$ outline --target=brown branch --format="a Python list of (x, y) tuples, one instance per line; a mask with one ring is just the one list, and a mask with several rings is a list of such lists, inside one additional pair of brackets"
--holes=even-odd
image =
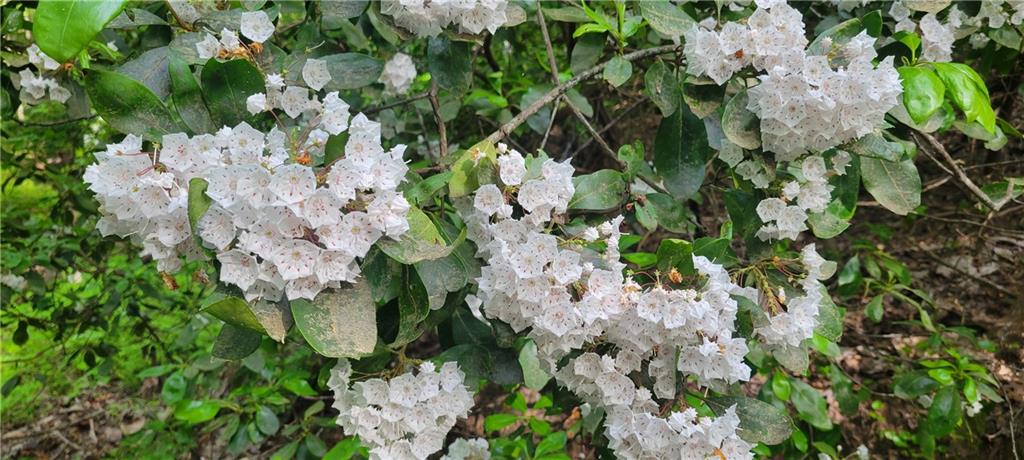
[(431, 80), (431, 88), (428, 94), (428, 98), (432, 107), (432, 110), (438, 131), (439, 139), (439, 147), (440, 157), (442, 158), (446, 157), (448, 153), (448, 149), (446, 129), (440, 110), (439, 102), (437, 97), (438, 87), (436, 80)]
[[(593, 77), (603, 71), (608, 62), (603, 62), (575, 76), (569, 80), (557, 86), (523, 110), (508, 122), (502, 125), (494, 132), (485, 139), (491, 143), (497, 143), (513, 131), (530, 117), (535, 114), (552, 101), (580, 83)], [(665, 45), (631, 52), (620, 57), (627, 61), (633, 61), (651, 56), (677, 51), (682, 45)]]
[(946, 162), (950, 169), (942, 168), (955, 177), (974, 195), (987, 207), (993, 211), (997, 211), (1004, 203), (997, 204), (975, 184), (959, 166), (948, 152), (935, 138), (928, 134), (911, 131), (920, 148), (927, 154), (929, 149), (941, 156)]

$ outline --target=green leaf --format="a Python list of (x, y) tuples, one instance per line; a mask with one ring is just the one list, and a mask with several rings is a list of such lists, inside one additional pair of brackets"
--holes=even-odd
[(227, 360), (240, 360), (252, 354), (259, 346), (261, 341), (262, 335), (250, 329), (238, 327), (228, 323), (224, 323), (214, 344), (211, 354), (215, 357)]
[(430, 217), (418, 208), (412, 206), (407, 215), (410, 228), (398, 240), (390, 239), (382, 239), (376, 245), (390, 257), (403, 264), (410, 265), (421, 261), (438, 259), (448, 256), (466, 238), (464, 229), (451, 244), (447, 244)]
[(917, 123), (924, 123), (941, 107), (944, 100), (945, 87), (940, 78), (930, 69), (923, 67), (915, 67), (906, 66), (898, 68), (904, 90), (903, 95), (903, 102), (911, 118)]
[(619, 56), (615, 56), (607, 62), (603, 70), (603, 78), (615, 87), (621, 86), (630, 79), (633, 70), (631, 62)]
[(941, 385), (945, 386), (950, 385), (954, 383), (954, 375), (949, 369), (935, 368), (927, 371), (928, 375), (937, 382)]
[(749, 97), (745, 89), (732, 98), (725, 106), (722, 117), (722, 128), (726, 138), (735, 144), (747, 150), (755, 150), (761, 147), (760, 120), (747, 107)]
[(618, 171), (610, 169), (605, 169), (586, 175), (573, 177), (575, 192), (569, 203), (569, 208), (575, 210), (585, 210), (604, 211), (617, 208), (626, 197), (627, 185), (624, 175)]
[(397, 335), (391, 345), (396, 346), (403, 345), (417, 339), (422, 333), (421, 323), (425, 320), (430, 312), (430, 306), (427, 292), (414, 268), (409, 266), (402, 266), (402, 287), (399, 293), (398, 301), (399, 313), (399, 326)]
[(589, 22), (590, 18), (586, 14), (583, 9), (577, 6), (568, 6), (561, 8), (543, 8), (544, 15), (549, 19), (561, 22), (582, 23)]
[(686, 80), (682, 88), (682, 93), (683, 99), (697, 117), (703, 119), (717, 112), (722, 105), (722, 101), (725, 93), (726, 87), (717, 85), (712, 81), (706, 82), (702, 80), (691, 77)]
[(300, 440), (296, 440), (286, 444), (272, 454), (270, 458), (272, 460), (288, 460), (292, 459), (295, 455), (298, 449), (300, 444)]
[(141, 83), (152, 91), (159, 99), (165, 99), (170, 93), (170, 81), (168, 65), (171, 54), (168, 47), (163, 46), (146, 51), (134, 59), (124, 63), (117, 68), (117, 72), (124, 74)]
[(147, 10), (139, 8), (124, 9), (124, 10), (107, 24), (106, 27), (112, 29), (130, 29), (148, 25), (162, 25), (166, 26), (167, 22), (159, 16), (152, 13)]
[(883, 22), (883, 18), (880, 10), (874, 10), (860, 18), (869, 36), (877, 38), (881, 35)]
[(646, 195), (647, 203), (647, 207), (656, 219), (656, 224), (660, 224), (664, 228), (669, 231), (677, 233), (685, 233), (689, 231), (692, 226), (690, 219), (692, 216), (688, 209), (669, 195), (661, 193), (651, 193)]
[(356, 456), (363, 449), (359, 441), (358, 437), (351, 437), (342, 440), (337, 443), (324, 455), (322, 460), (348, 460)]
[(971, 377), (966, 377), (963, 386), (962, 390), (965, 397), (969, 403), (975, 403), (979, 401), (979, 394), (977, 382)]
[(853, 18), (838, 24), (824, 31), (820, 34), (808, 45), (807, 50), (808, 55), (830, 55), (832, 50), (837, 49), (859, 34), (864, 29), (864, 25), (859, 18)]
[(202, 401), (192, 400), (182, 404), (179, 404), (174, 413), (175, 418), (190, 424), (194, 425), (206, 422), (215, 418), (221, 407), (221, 405), (215, 401)]
[(876, 323), (880, 322), (884, 313), (884, 294), (879, 294), (872, 298), (864, 310), (867, 317)]
[(832, 423), (828, 416), (827, 404), (824, 398), (818, 390), (800, 380), (791, 380), (791, 383), (793, 388), (791, 400), (798, 412), (799, 418), (822, 430), (828, 431), (832, 429)]
[(602, 56), (606, 42), (606, 36), (602, 34), (588, 34), (578, 39), (572, 50), (570, 61), (570, 70), (576, 75), (595, 66)]
[(939, 390), (934, 397), (932, 404), (929, 408), (927, 418), (927, 426), (929, 433), (936, 437), (942, 437), (952, 433), (962, 418), (962, 403), (958, 389), (954, 386), (946, 386)]
[(184, 398), (188, 388), (188, 383), (183, 374), (179, 371), (172, 374), (165, 380), (161, 390), (161, 399), (168, 405), (174, 405)]
[(317, 392), (312, 387), (306, 379), (296, 374), (281, 381), (281, 386), (296, 395), (309, 397), (316, 396)]
[(205, 64), (201, 75), (203, 94), (211, 115), (217, 126), (226, 126), (233, 127), (243, 121), (251, 121), (252, 117), (246, 107), (246, 100), (250, 95), (265, 92), (265, 86), (263, 78), (259, 71), (247, 60), (238, 59), (224, 62), (219, 62), (213, 57)]
[(528, 388), (539, 391), (547, 384), (551, 376), (541, 368), (537, 352), (536, 344), (531, 340), (527, 340), (519, 352), (518, 360), (521, 366), (525, 383)]
[(253, 313), (244, 299), (228, 294), (223, 291), (218, 289), (203, 301), (200, 311), (210, 314), (219, 319), (237, 327), (248, 329), (262, 334), (264, 330), (258, 319)]
[(547, 454), (555, 453), (564, 451), (567, 440), (567, 435), (565, 431), (558, 431), (547, 436), (537, 445), (535, 453), (535, 458), (541, 458)]
[(655, 30), (668, 37), (677, 37), (683, 34), (686, 30), (695, 25), (695, 21), (677, 5), (669, 1), (652, 0), (648, 1), (642, 1), (638, 3), (643, 17), (651, 26)]
[(921, 180), (913, 160), (909, 159), (896, 162), (869, 157), (860, 158), (861, 166), (861, 174), (864, 185), (868, 191), (878, 202), (891, 211), (899, 215), (907, 215), (920, 205), (921, 185)]
[(783, 373), (779, 371), (776, 371), (773, 376), (771, 383), (771, 388), (774, 394), (781, 400), (788, 401), (791, 395), (792, 387), (787, 376)]
[(963, 111), (966, 121), (970, 122), (977, 120), (989, 133), (994, 133), (996, 121), (995, 114), (990, 104), (988, 90), (982, 78), (968, 65), (957, 63), (931, 63), (939, 77), (943, 82), (953, 102)]
[(497, 413), (486, 416), (484, 422), (484, 427), (487, 432), (499, 431), (517, 422), (518, 418), (516, 415), (504, 413)]
[(826, 287), (822, 285), (818, 287), (823, 298), (819, 306), (818, 325), (815, 329), (815, 332), (832, 342), (838, 342), (841, 337), (843, 331), (842, 314), (833, 301)]
[(780, 444), (790, 437), (793, 429), (793, 423), (785, 410), (759, 400), (743, 396), (722, 396), (708, 398), (706, 401), (711, 409), (717, 414), (721, 415), (729, 408), (735, 405), (737, 415), (740, 420), (738, 435), (744, 440), (751, 443), (762, 443), (770, 445)]
[[(678, 81), (673, 73), (664, 62), (658, 61), (649, 67), (645, 75), (645, 88), (649, 96), (661, 112), (663, 117), (669, 117), (674, 113), (680, 101), (680, 90)], [(646, 3), (655, 3), (653, 2), (643, 2)]]
[(202, 95), (202, 91), (199, 85), (186, 62), (177, 56), (172, 56), (168, 64), (172, 98), (175, 108), (182, 120), (193, 134), (213, 133), (217, 130)]
[(474, 192), (480, 185), (478, 177), (482, 167), (487, 164), (492, 164), (496, 157), (497, 152), (494, 145), (483, 140), (463, 152), (453, 164), (451, 169), (452, 175), (449, 181), (449, 195), (453, 198), (466, 196)]
[(853, 389), (853, 381), (844, 374), (838, 363), (834, 363), (829, 368), (832, 389), (841, 411), (845, 415), (853, 415), (857, 413), (860, 401)]
[(123, 0), (41, 0), (36, 8), (33, 18), (32, 34), (36, 43), (43, 52), (58, 62), (64, 62), (79, 54), (108, 23), (121, 12), (127, 2)]
[[(438, 259), (420, 261), (415, 264), (416, 270), (428, 293), (431, 309), (438, 309), (444, 304), (448, 293), (458, 291), (480, 276), (480, 261), (476, 259), (474, 250), (470, 244), (463, 241), (446, 257)], [(447, 236), (451, 238), (456, 231), (454, 227), (444, 229)]]
[(450, 40), (443, 36), (430, 38), (428, 45), (428, 69), (432, 78), (436, 80), (439, 87), (455, 93), (462, 94), (468, 90), (472, 82), (472, 51), (469, 43)]
[(264, 405), (260, 405), (255, 415), (256, 425), (261, 432), (269, 436), (275, 434), (280, 427), (280, 422), (276, 414), (268, 407)]
[(93, 69), (86, 72), (86, 89), (94, 110), (116, 130), (141, 136), (148, 140), (159, 141), (162, 135), (179, 132), (183, 130), (174, 119), (170, 111), (156, 95), (142, 84), (127, 76), (116, 72)]
[(192, 237), (198, 247), (202, 248), (203, 244), (198, 232), (198, 223), (208, 210), (212, 203), (212, 199), (205, 194), (209, 184), (203, 179), (197, 177), (190, 180), (188, 194), (187, 211)]
[(844, 149), (860, 157), (870, 157), (893, 162), (901, 160), (904, 156), (905, 150), (900, 144), (886, 140), (879, 132), (872, 132), (844, 146)]
[(705, 164), (709, 150), (708, 142), (704, 123), (691, 112), (685, 104), (680, 104), (675, 113), (671, 116), (662, 120), (656, 135), (654, 147), (654, 164), (664, 183), (665, 188), (680, 201), (688, 199), (697, 193), (704, 180), (705, 174)]
[(337, 91), (360, 88), (377, 82), (383, 70), (383, 61), (364, 54), (356, 53), (340, 53), (317, 58), (326, 62), (331, 79), (323, 88), (327, 91)]
[(370, 1), (366, 0), (349, 0), (345, 1), (329, 0), (319, 0), (319, 5), (321, 16), (321, 24), (325, 29), (330, 30), (339, 29), (344, 25), (340, 22), (347, 22), (349, 19), (359, 17), (365, 10)]
[(903, 399), (912, 400), (931, 392), (939, 386), (937, 382), (929, 377), (926, 370), (917, 370), (896, 375), (893, 380), (893, 385), (894, 393), (899, 397)]
[(363, 278), (355, 284), (341, 289), (332, 289), (321, 292), (313, 303), (304, 299), (291, 300), (292, 313), (296, 326), (313, 349), (321, 355), (334, 358), (357, 358), (372, 353), (377, 341), (376, 306), (373, 301), (368, 282)]
[(1005, 24), (1004, 26), (998, 29), (988, 29), (987, 36), (1000, 45), (1015, 50), (1020, 51), (1022, 48), (1022, 38), (1020, 33), (1010, 24)]

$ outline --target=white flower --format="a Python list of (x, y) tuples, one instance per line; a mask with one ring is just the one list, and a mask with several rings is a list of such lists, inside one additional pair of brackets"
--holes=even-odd
[(302, 70), (303, 81), (312, 89), (318, 91), (324, 87), (327, 83), (331, 81), (331, 75), (328, 68), (327, 62), (323, 60), (310, 58), (305, 61)]
[(415, 66), (411, 57), (402, 53), (397, 53), (385, 63), (383, 70), (379, 78), (380, 82), (384, 83), (386, 92), (394, 94), (402, 94), (407, 92), (417, 75)]
[(297, 164), (291, 164), (278, 167), (274, 170), (272, 179), (270, 185), (270, 190), (283, 202), (288, 204), (297, 203), (311, 197), (315, 191), (316, 187), (316, 177), (311, 168)]
[(265, 11), (253, 11), (251, 12), (242, 12), (241, 17), (240, 31), (243, 35), (253, 41), (259, 43), (263, 43), (272, 36), (275, 30), (274, 25)]
[(248, 112), (253, 115), (267, 111), (271, 109), (267, 101), (267, 97), (265, 93), (257, 93), (249, 96), (246, 101), (246, 107)]
[(214, 36), (206, 32), (204, 39), (195, 44), (199, 59), (209, 59), (217, 56), (221, 48), (220, 41)]

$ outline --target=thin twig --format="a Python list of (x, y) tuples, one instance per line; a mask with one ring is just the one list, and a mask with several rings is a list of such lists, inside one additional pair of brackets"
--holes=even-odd
[[(584, 71), (556, 87), (527, 107), (509, 121), (501, 126), (494, 132), (489, 135), (486, 140), (491, 143), (497, 143), (527, 120), (531, 116), (535, 114), (552, 101), (580, 83), (602, 72), (608, 62), (604, 62)], [(622, 55), (621, 58), (627, 61), (633, 61), (647, 57), (676, 51), (682, 45), (665, 45), (657, 47), (649, 48)]]
[(436, 80), (431, 80), (431, 88), (427, 95), (430, 102), (435, 121), (438, 128), (440, 157), (443, 158), (447, 156), (448, 152), (446, 129), (440, 110), (440, 105), (437, 97), (438, 87)]
[(1003, 203), (997, 204), (992, 201), (990, 197), (979, 188), (974, 183), (958, 165), (948, 152), (935, 138), (926, 133), (912, 132), (923, 152), (929, 149), (921, 142), (922, 138), (930, 147), (935, 152), (944, 158), (948, 165), (952, 170), (951, 174), (955, 176), (959, 181), (987, 207), (995, 212)]
[[(600, 129), (596, 132), (600, 135), (602, 135), (607, 131), (613, 127), (634, 109), (639, 106), (646, 100), (642, 98), (639, 98), (630, 105), (617, 114), (616, 116)], [(590, 138), (579, 147), (570, 153), (569, 157), (573, 157), (587, 148), (594, 142), (594, 138)]]
[(407, 98), (377, 107), (369, 108), (363, 111), (364, 114), (369, 115), (388, 109), (408, 104), (429, 97), (430, 93), (428, 92), (424, 92)]

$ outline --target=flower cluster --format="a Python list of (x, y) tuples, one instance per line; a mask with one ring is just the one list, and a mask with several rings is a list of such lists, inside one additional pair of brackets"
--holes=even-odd
[(32, 43), (27, 49), (29, 62), (37, 68), (37, 73), (27, 68), (22, 70), (18, 74), (22, 90), (21, 99), (24, 103), (32, 104), (40, 102), (49, 95), (49, 99), (61, 103), (66, 102), (71, 96), (71, 92), (59, 84), (55, 78), (44, 76), (44, 72), (51, 72), (56, 70), (60, 67), (59, 63), (41, 51), (37, 44)]
[(784, 295), (777, 299), (785, 304), (786, 312), (775, 312), (769, 316), (767, 325), (755, 328), (755, 332), (761, 337), (764, 343), (770, 346), (789, 347), (799, 347), (803, 341), (812, 337), (815, 329), (819, 325), (818, 316), (821, 303), (828, 294), (824, 286), (820, 281), (827, 279), (834, 274), (836, 267), (835, 263), (826, 260), (817, 253), (814, 243), (803, 247), (801, 254), (801, 261), (806, 273), (799, 285), (804, 294), (787, 300)]
[[(431, 362), (421, 363), (416, 374), (408, 372), (386, 381), (376, 378), (350, 383), (352, 371), (350, 363), (341, 359), (331, 372), (328, 385), (334, 393), (333, 407), (341, 412), (336, 421), (348, 436), (358, 435), (363, 445), (370, 447), (370, 459), (391, 460), (424, 459), (443, 448), (446, 436), (458, 419), (466, 416), (474, 403), (472, 395), (464, 385), (464, 375), (454, 362), (445, 362), (438, 371)], [(467, 451), (476, 446), (470, 446), (463, 449)]]
[(726, 23), (719, 32), (711, 30), (714, 21), (702, 22), (700, 26), (689, 31), (685, 49), (689, 65), (687, 71), (696, 75), (708, 75), (721, 85), (735, 73), (749, 64), (766, 74), (760, 76), (761, 84), (749, 90), (748, 108), (761, 120), (761, 131), (764, 150), (774, 152), (778, 161), (789, 161), (808, 151), (822, 151), (872, 132), (882, 123), (885, 113), (899, 102), (902, 87), (891, 56), (875, 66), (874, 40), (864, 32), (842, 45), (825, 42), (826, 55), (816, 55), (808, 52), (801, 13), (780, 0), (760, 0), (758, 9), (749, 17), (745, 26), (734, 23)]
[(457, 25), (462, 33), (479, 34), (485, 29), (493, 33), (507, 21), (506, 11), (509, 0), (385, 0), (381, 3), (381, 12), (392, 17), (396, 24), (420, 37), (439, 35), (442, 30), (450, 25)]
[[(403, 160), (404, 144), (387, 151), (381, 146), (380, 125), (359, 114), (349, 122), (349, 106), (332, 91), (321, 100), (306, 87), (285, 86), (280, 75), (267, 76), (267, 92), (251, 96), (247, 102), (251, 111), (282, 109), (288, 117), (301, 119), (299, 125), (263, 132), (244, 122), (234, 127), (224, 127), (215, 134), (188, 135), (181, 133), (164, 135), (158, 152), (142, 152), (142, 140), (132, 135), (96, 154), (97, 163), (88, 167), (85, 178), (101, 203), (104, 216), (97, 226), (103, 234), (130, 237), (144, 247), (143, 253), (157, 260), (159, 270), (173, 272), (181, 266), (181, 255), (199, 259), (202, 255), (192, 238), (187, 208), (189, 184), (194, 179), (204, 179), (212, 205), (198, 221), (198, 236), (203, 246), (214, 251), (220, 264), (220, 281), (240, 288), (247, 299), (313, 298), (325, 288), (356, 279), (360, 273), (357, 262), (381, 236), (396, 238), (408, 229), (406, 214), (411, 206), (397, 190), (408, 169)], [(344, 156), (318, 169), (310, 166), (315, 158), (323, 158), (327, 138), (347, 130), (349, 135)], [(317, 80), (316, 72), (303, 72), (306, 80)]]
[[(199, 58), (203, 59), (218, 58), (229, 58), (243, 55), (247, 52), (245, 46), (241, 41), (237, 32), (230, 29), (224, 28), (220, 33), (220, 39), (207, 32), (204, 39), (196, 44), (196, 48)], [(256, 43), (263, 43), (273, 35), (276, 27), (264, 11), (242, 12), (240, 23), (240, 31), (243, 36)]]
[(408, 91), (417, 75), (415, 65), (411, 57), (403, 53), (397, 53), (385, 63), (383, 70), (378, 80), (385, 85), (385, 92), (392, 94), (402, 94)]
[[(801, 231), (806, 230), (805, 222), (807, 218), (807, 213), (819, 213), (824, 211), (831, 199), (832, 186), (828, 184), (828, 170), (822, 157), (815, 155), (808, 155), (801, 162), (802, 180), (791, 180), (782, 185), (782, 198), (768, 198), (760, 202), (756, 209), (758, 215), (765, 224), (758, 232), (758, 237), (763, 240), (778, 239), (796, 239)], [(850, 154), (841, 150), (832, 158), (836, 174), (845, 174), (845, 168), (850, 159)]]
[[(566, 209), (574, 191), (570, 179), (571, 167), (543, 158), (526, 158), (512, 150), (497, 157), (499, 184), (481, 185), (473, 198), (472, 209), (463, 210), (470, 233), (487, 265), (482, 268), (477, 295), (466, 299), (474, 313), (500, 319), (519, 332), (529, 329), (528, 336), (536, 342), (541, 362), (559, 381), (589, 403), (605, 408), (609, 415), (605, 426), (619, 458), (646, 458), (684, 451), (709, 456), (717, 450), (742, 453), (739, 457), (749, 456), (750, 445), (736, 437), (733, 413), (717, 418), (699, 418), (689, 413), (674, 414), (667, 419), (658, 417), (657, 398), (671, 399), (676, 396), (676, 371), (693, 376), (701, 385), (720, 385), (749, 379), (751, 369), (742, 361), (748, 351), (745, 339), (734, 334), (738, 304), (733, 296), (757, 298), (757, 292), (733, 284), (726, 269), (701, 256), (692, 257), (699, 279), (691, 288), (671, 288), (662, 284), (648, 290), (622, 275), (625, 267), (619, 260), (618, 243), (622, 216), (598, 226), (572, 230), (571, 234), (561, 238), (548, 232), (553, 220)], [(614, 355), (587, 352), (571, 358), (573, 350), (582, 350), (599, 338), (619, 351)], [(635, 385), (629, 375), (646, 372), (655, 383), (653, 391)]]

